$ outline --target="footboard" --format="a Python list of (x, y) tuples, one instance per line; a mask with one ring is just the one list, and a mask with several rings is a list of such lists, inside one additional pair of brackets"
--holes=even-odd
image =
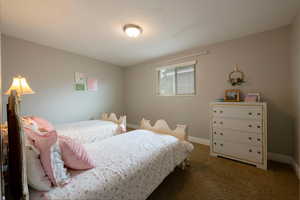
[[(187, 140), (186, 125), (176, 125), (176, 129), (172, 130), (168, 125), (166, 121), (161, 119), (161, 120), (156, 121), (156, 122), (153, 127), (150, 123), (150, 120), (147, 120), (143, 118), (140, 125), (141, 129), (151, 130), (152, 131), (160, 134), (164, 134), (171, 135), (179, 139), (180, 140), (189, 142)], [(179, 167), (183, 170), (185, 170), (186, 167), (190, 166), (190, 163), (187, 157), (178, 167)]]

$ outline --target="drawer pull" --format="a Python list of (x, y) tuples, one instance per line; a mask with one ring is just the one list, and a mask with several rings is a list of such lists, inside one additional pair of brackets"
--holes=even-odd
[(248, 137), (249, 140), (252, 140), (252, 137)]
[(249, 149), (250, 154), (252, 151), (252, 149)]
[(214, 134), (217, 134), (215, 131)]
[(214, 145), (216, 145), (216, 142), (214, 142)]
[(260, 114), (262, 113), (257, 113), (258, 116), (262, 115)]
[(247, 113), (250, 115), (252, 115), (252, 112)]
[(215, 113), (218, 111), (214, 110), (214, 114)]
[(220, 133), (221, 136), (223, 136), (223, 133)]
[(220, 113), (222, 114), (223, 112), (221, 109)]
[(250, 128), (253, 126), (250, 124), (247, 126)]
[(223, 146), (223, 144), (220, 144), (220, 146)]
[(256, 153), (261, 154), (261, 152), (259, 151)]
[(257, 138), (257, 141), (261, 141), (261, 139), (259, 138)]
[(222, 125), (223, 123), (221, 120), (220, 124)]
[(258, 125), (257, 128), (258, 128), (262, 127)]
[(214, 121), (214, 124), (216, 124), (216, 121)]

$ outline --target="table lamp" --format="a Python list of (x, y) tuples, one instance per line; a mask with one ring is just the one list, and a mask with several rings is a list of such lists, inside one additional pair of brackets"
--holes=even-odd
[(17, 76), (19, 77), (14, 77), (12, 83), (10, 87), (5, 93), (6, 95), (10, 95), (13, 90), (15, 90), (17, 92), (18, 100), (21, 101), (21, 96), (25, 95), (26, 94), (33, 94), (35, 93), (30, 87), (27, 82), (25, 78), (21, 76)]

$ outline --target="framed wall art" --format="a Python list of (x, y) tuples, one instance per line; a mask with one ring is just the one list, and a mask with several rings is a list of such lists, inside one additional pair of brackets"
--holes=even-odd
[(229, 90), (225, 90), (225, 96), (224, 98), (225, 102), (239, 102), (240, 100), (240, 90), (236, 89), (231, 89)]

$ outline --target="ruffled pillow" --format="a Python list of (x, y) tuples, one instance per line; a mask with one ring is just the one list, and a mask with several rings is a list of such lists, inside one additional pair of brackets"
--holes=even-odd
[(54, 186), (62, 186), (68, 183), (70, 179), (70, 177), (64, 167), (64, 163), (61, 157), (61, 153), (59, 147), (57, 143), (57, 135), (56, 131), (47, 132), (42, 135), (37, 132), (34, 132), (33, 130), (26, 128), (24, 128), (26, 134), (29, 139), (33, 141), (34, 146), (40, 151), (40, 156), (41, 162), (45, 172)]
[(29, 117), (22, 117), (22, 124), (24, 128), (27, 128), (32, 130), (36, 132), (39, 132), (39, 127), (37, 123)]
[(83, 145), (68, 137), (64, 136), (59, 136), (59, 145), (61, 150), (61, 154), (64, 161), (65, 166), (70, 167), (68, 168), (79, 170), (85, 170), (90, 169), (95, 167), (95, 163), (94, 162), (90, 157), (84, 148)]
[(39, 117), (32, 116), (29, 118), (36, 122), (38, 126), (40, 131), (43, 132), (49, 132), (54, 130), (54, 126), (48, 121), (44, 119)]
[(39, 156), (40, 152), (33, 146), (28, 144), (25, 148), (26, 155), (27, 171), (27, 178), (29, 186), (38, 191), (49, 191), (51, 188), (51, 183), (42, 166), (41, 163)]

